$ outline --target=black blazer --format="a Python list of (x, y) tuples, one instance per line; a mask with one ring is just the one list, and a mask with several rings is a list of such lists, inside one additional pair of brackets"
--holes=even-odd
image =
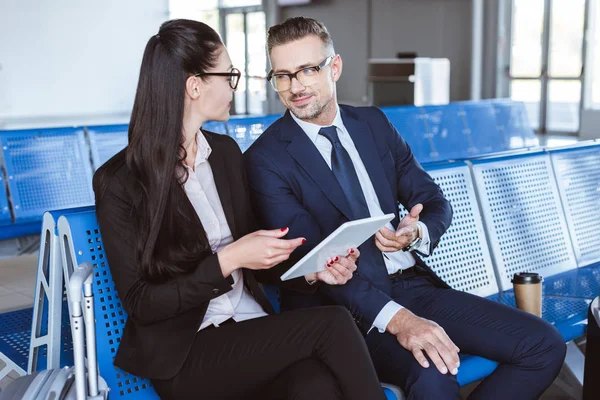
[[(232, 290), (232, 277), (223, 278), (217, 255), (207, 250), (204, 258), (193, 272), (171, 278), (160, 284), (145, 281), (138, 275), (135, 248), (135, 234), (132, 219), (132, 201), (138, 197), (133, 192), (132, 177), (125, 162), (125, 149), (97, 170), (94, 176), (94, 189), (96, 193), (96, 212), (111, 273), (124, 308), (129, 314), (114, 364), (131, 373), (144, 378), (169, 379), (178, 373), (185, 361), (207, 309), (210, 300)], [(234, 241), (256, 229), (248, 198), (248, 191), (241, 153), (235, 141), (227, 136), (204, 132), (212, 150), (209, 160), (219, 195)], [(268, 270), (257, 273), (243, 268), (245, 286), (267, 313), (273, 313), (273, 309), (257, 282), (257, 278), (264, 282), (278, 282), (278, 277)], [(290, 280), (288, 286), (297, 290), (311, 292), (316, 290), (302, 279)], [(184, 205), (194, 217), (193, 222), (201, 229), (201, 223), (190, 202), (186, 201)], [(108, 178), (109, 182), (103, 194), (99, 193), (99, 177)]]

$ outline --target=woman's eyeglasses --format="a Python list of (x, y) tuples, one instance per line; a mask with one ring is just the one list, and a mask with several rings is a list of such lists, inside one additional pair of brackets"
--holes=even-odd
[(240, 80), (241, 76), (241, 72), (236, 68), (232, 68), (231, 72), (219, 72), (201, 73), (193, 75), (197, 77), (206, 76), (220, 76), (229, 77), (229, 86), (234, 90), (236, 90)]

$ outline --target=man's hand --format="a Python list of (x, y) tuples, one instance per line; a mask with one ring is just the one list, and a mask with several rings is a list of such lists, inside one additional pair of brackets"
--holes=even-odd
[(419, 229), (417, 223), (419, 220), (419, 214), (422, 212), (423, 208), (422, 204), (417, 204), (411, 209), (410, 213), (403, 218), (400, 223), (397, 230), (393, 232), (385, 226), (376, 233), (376, 245), (379, 250), (383, 252), (396, 252), (410, 245), (419, 235)]
[(307, 275), (306, 280), (310, 282), (315, 280), (319, 280), (329, 285), (343, 285), (353, 277), (353, 272), (357, 269), (356, 262), (360, 255), (359, 249), (348, 249), (348, 254), (344, 257), (339, 257), (337, 256), (330, 259), (326, 262), (326, 270), (313, 274)]
[(460, 350), (451, 340), (440, 326), (434, 322), (417, 316), (405, 308), (397, 312), (389, 323), (387, 329), (391, 334), (395, 335), (401, 346), (412, 352), (419, 364), (425, 368), (429, 368), (429, 363), (423, 352), (424, 350), (431, 360), (442, 374), (450, 373), (456, 376), (460, 364), (458, 353)]

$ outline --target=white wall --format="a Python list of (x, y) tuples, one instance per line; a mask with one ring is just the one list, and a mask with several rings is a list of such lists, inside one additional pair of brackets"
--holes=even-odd
[(372, 0), (373, 7), (372, 32), (372, 57), (377, 58), (387, 58), (394, 57), (397, 52), (417, 52), (420, 57), (433, 57), (448, 58), (451, 64), (450, 93), (450, 101), (465, 100), (470, 99), (471, 71), (471, 55), (472, 5), (470, 0)]
[(594, 139), (600, 139), (600, 110), (584, 109), (582, 112), (581, 121), (581, 125), (579, 135), (578, 135), (581, 140)]
[(168, 17), (168, 0), (0, 0), (0, 129), (20, 127), (126, 122), (132, 107), (143, 50), (148, 39)]
[[(328, 27), (337, 51), (344, 59), (344, 69), (342, 78), (337, 88), (340, 102), (360, 104), (366, 101), (367, 89), (367, 61), (368, 57), (381, 58), (392, 58), (399, 52), (413, 51), (424, 57), (442, 57), (449, 58), (451, 62), (451, 86), (450, 97), (452, 101), (468, 99), (470, 95), (471, 41), (471, 0), (314, 0), (312, 5), (282, 8), (281, 19), (302, 15), (320, 20)], [(369, 6), (371, 10), (371, 17), (369, 21)]]

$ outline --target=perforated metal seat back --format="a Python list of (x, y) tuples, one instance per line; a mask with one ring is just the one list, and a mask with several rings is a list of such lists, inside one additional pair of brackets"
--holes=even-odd
[(94, 203), (94, 196), (91, 183), (92, 171), (89, 155), (85, 141), (83, 130), (75, 128), (56, 128), (49, 129), (14, 131), (5, 131), (0, 134), (0, 142), (7, 172), (9, 190), (11, 195), (16, 223), (25, 220), (41, 220), (45, 211), (90, 205)]
[(159, 399), (148, 379), (143, 379), (128, 373), (114, 366), (113, 361), (116, 354), (127, 318), (127, 314), (123, 308), (118, 294), (116, 290), (106, 258), (102, 240), (94, 211), (62, 216), (59, 220), (59, 233), (67, 254), (70, 254), (71, 262), (77, 264), (84, 262), (91, 262), (94, 268), (94, 278), (93, 285), (98, 357), (100, 373), (111, 389), (110, 398), (115, 399), (125, 398), (130, 399)]
[(32, 308), (24, 309), (0, 314), (0, 353), (7, 357), (25, 371), (27, 370), (27, 362), (29, 354), (29, 348), (32, 317)]
[(428, 172), (440, 187), (453, 208), (453, 217), (451, 225), (442, 237), (432, 255), (423, 259), (444, 281), (455, 289), (481, 296), (487, 296), (498, 292), (498, 288), (487, 243), (484, 234), (482, 219), (479, 211), (469, 168), (464, 162), (439, 164), (435, 167), (426, 167)]
[(487, 235), (501, 290), (512, 289), (511, 279), (514, 273), (527, 271), (539, 273), (547, 277), (576, 267), (575, 259), (567, 232), (567, 225), (562, 211), (557, 187), (552, 172), (550, 160), (548, 154), (538, 153), (533, 155), (501, 158), (473, 161), (473, 173), (483, 213)]
[(550, 152), (551, 158), (566, 218), (574, 248), (575, 256), (580, 267), (592, 264), (600, 261), (600, 144), (583, 147), (579, 147), (567, 150)]
[(128, 142), (128, 125), (112, 125), (108, 126), (98, 126), (88, 127), (87, 129), (89, 137), (92, 158), (95, 169), (97, 169), (117, 153), (127, 146)]

